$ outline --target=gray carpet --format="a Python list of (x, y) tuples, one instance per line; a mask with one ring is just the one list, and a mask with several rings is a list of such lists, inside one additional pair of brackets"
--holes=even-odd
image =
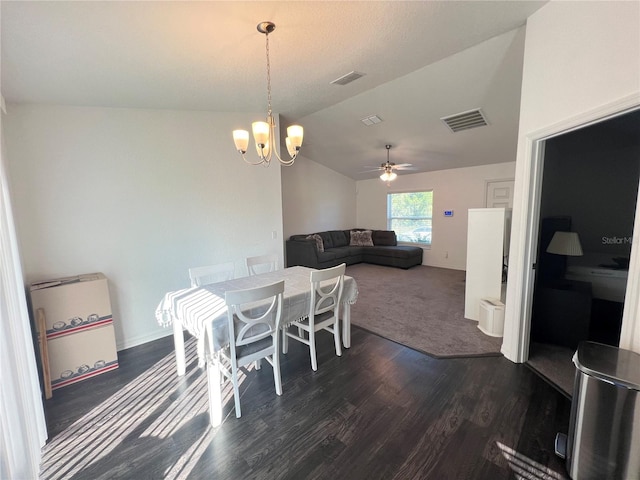
[(355, 278), (359, 292), (357, 303), (352, 306), (352, 324), (419, 351), (439, 357), (499, 356), (502, 338), (491, 337), (484, 334), (477, 328), (477, 322), (464, 318), (465, 271), (461, 271), (424, 266), (417, 266), (407, 270), (397, 268), (365, 264), (348, 266), (346, 274)]
[(531, 343), (530, 348), (530, 354), (527, 364), (550, 382), (569, 398), (572, 396), (576, 369), (572, 361), (575, 349), (554, 345), (538, 343)]

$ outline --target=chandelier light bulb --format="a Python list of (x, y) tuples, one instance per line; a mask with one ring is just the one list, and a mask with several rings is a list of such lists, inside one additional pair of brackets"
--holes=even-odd
[(287, 128), (287, 134), (292, 146), (297, 150), (301, 147), (303, 139), (303, 127), (296, 125), (292, 125)]
[(287, 149), (288, 152), (291, 157), (295, 156), (297, 152), (296, 153), (296, 148), (292, 145), (290, 137), (286, 137), (285, 141)]
[(254, 139), (256, 146), (262, 145), (266, 145), (269, 140), (270, 128), (268, 123), (260, 121), (252, 123), (252, 128)]
[(268, 158), (270, 153), (270, 145), (268, 141), (264, 144), (260, 144), (256, 143), (256, 149), (257, 153), (260, 158)]
[(380, 174), (380, 178), (382, 181), (389, 182), (394, 180), (397, 178), (397, 174), (394, 172), (385, 171), (381, 176)]
[(233, 136), (234, 142), (237, 150), (242, 154), (246, 153), (248, 147), (249, 139), (249, 132), (246, 130), (233, 130)]

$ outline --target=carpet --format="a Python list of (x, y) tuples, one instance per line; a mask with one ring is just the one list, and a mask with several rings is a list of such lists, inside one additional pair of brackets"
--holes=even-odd
[(552, 384), (568, 398), (572, 398), (576, 369), (572, 360), (575, 350), (567, 347), (532, 342), (530, 346), (530, 352), (527, 364), (530, 367)]
[(487, 336), (477, 328), (477, 322), (464, 318), (465, 272), (461, 271), (425, 266), (416, 266), (407, 270), (361, 263), (347, 267), (346, 274), (355, 278), (359, 292), (357, 302), (351, 309), (352, 324), (391, 340), (435, 357), (444, 358), (482, 356), (499, 356), (503, 338)]

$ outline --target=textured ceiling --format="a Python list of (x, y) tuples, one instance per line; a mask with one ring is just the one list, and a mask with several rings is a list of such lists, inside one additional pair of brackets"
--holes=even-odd
[[(29, 2), (2, 0), (2, 93), (7, 102), (119, 107), (261, 112), (266, 109), (264, 36), (255, 31), (258, 22), (269, 19), (278, 26), (270, 38), (274, 111), (281, 113), (284, 122), (301, 122), (305, 128), (304, 156), (356, 179), (372, 178), (376, 173), (361, 173), (369, 165), (377, 165), (386, 159), (385, 143), (392, 143), (391, 161), (412, 163), (421, 171), (514, 160), (524, 35), (521, 25), (546, 2), (501, 1), (251, 2), (130, 2), (122, 1), (96, 2), (72, 1)], [(439, 121), (440, 117), (479, 107), (486, 113), (490, 126), (453, 134)], [(354, 69), (366, 76), (348, 85), (338, 86), (328, 83)], [(367, 128), (358, 120), (376, 113), (385, 121)]]

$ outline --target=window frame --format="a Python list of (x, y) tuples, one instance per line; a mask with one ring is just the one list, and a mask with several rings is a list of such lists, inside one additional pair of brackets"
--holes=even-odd
[(412, 217), (395, 217), (391, 216), (391, 203), (392, 195), (398, 195), (416, 193), (431, 193), (431, 216), (417, 217), (413, 217), (417, 220), (428, 220), (431, 227), (431, 234), (428, 244), (427, 242), (411, 241), (398, 239), (398, 243), (414, 245), (419, 246), (423, 248), (430, 249), (433, 241), (433, 214), (434, 202), (433, 198), (434, 194), (434, 189), (417, 189), (413, 190), (387, 192), (386, 203), (387, 203), (386, 214), (387, 230), (393, 230), (392, 225), (393, 219), (409, 219)]

